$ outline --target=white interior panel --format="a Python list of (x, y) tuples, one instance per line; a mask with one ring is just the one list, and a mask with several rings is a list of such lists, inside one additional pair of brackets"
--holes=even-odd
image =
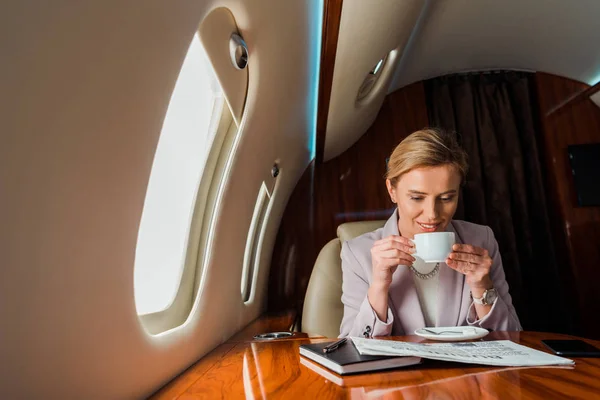
[(227, 8), (217, 8), (210, 13), (201, 23), (199, 31), (205, 49), (213, 65), (217, 76), (223, 90), (232, 114), (238, 126), (241, 120), (247, 92), (248, 76), (248, 67), (241, 70), (234, 68), (231, 60), (229, 43), (232, 33), (239, 33), (233, 16)]
[(446, 74), (474, 70), (501, 69), (517, 69), (546, 72), (594, 85), (600, 78), (600, 62), (598, 18), (600, 14), (600, 2), (596, 0), (565, 1), (561, 0), (502, 0), (448, 0), (444, 1), (429, 1), (427, 12), (402, 59), (390, 89), (392, 91), (411, 83)]
[[(312, 157), (322, 2), (266, 0), (210, 0), (191, 2), (170, 2), (150, 0), (144, 2), (59, 0), (51, 1), (4, 1), (0, 21), (0, 124), (0, 322), (0, 398), (138, 398), (146, 396), (260, 314), (263, 309), (270, 256), (279, 222), (288, 196)], [(170, 97), (191, 39), (203, 18), (214, 8), (223, 6), (229, 8), (250, 50), (247, 99), (232, 157), (227, 161), (227, 182), (219, 188), (219, 199), (198, 292), (189, 318), (180, 326), (154, 337), (143, 329), (136, 313), (133, 291), (134, 259), (138, 229), (154, 154)], [(241, 299), (240, 286), (244, 249), (260, 182), (269, 182), (271, 166), (276, 159), (280, 160), (281, 171), (275, 183), (265, 225), (255, 291), (246, 305)]]
[[(374, 2), (361, 0), (345, 0), (343, 3), (331, 94), (323, 159), (328, 160), (340, 154), (358, 140), (374, 120), (387, 93), (395, 66), (402, 53), (426, 0), (378, 0)], [(357, 102), (359, 90), (367, 75), (379, 61), (390, 54), (377, 82), (367, 97)]]

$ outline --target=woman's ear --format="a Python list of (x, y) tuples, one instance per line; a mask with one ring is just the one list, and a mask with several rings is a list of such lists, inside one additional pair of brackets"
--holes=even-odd
[(397, 203), (396, 194), (396, 190), (392, 184), (390, 180), (391, 179), (386, 179), (386, 186), (392, 202), (395, 203)]

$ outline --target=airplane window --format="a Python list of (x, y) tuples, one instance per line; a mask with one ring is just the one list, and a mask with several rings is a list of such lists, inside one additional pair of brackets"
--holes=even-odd
[(154, 158), (138, 233), (134, 271), (134, 291), (136, 308), (139, 316), (164, 310), (173, 302), (179, 287), (185, 261), (188, 237), (196, 196), (209, 151), (213, 142), (224, 102), (221, 90), (198, 36), (194, 35), (174, 88), (166, 114)]

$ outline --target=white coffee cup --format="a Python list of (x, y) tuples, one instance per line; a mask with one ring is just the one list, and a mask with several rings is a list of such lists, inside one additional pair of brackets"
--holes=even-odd
[(444, 262), (452, 251), (452, 247), (455, 242), (455, 236), (454, 232), (434, 232), (430, 233), (415, 234), (413, 241), (416, 248), (416, 253), (412, 254), (414, 257), (418, 257), (422, 259), (426, 262)]

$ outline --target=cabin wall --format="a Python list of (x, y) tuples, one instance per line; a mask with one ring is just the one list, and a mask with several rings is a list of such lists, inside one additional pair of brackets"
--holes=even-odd
[[(142, 399), (258, 317), (265, 309), (270, 260), (278, 226), (290, 193), (312, 158), (322, 9), (322, 2), (263, 0), (143, 1), (10, 1), (3, 2), (0, 22), (0, 182), (0, 399)], [(138, 232), (154, 156), (171, 96), (188, 49), (200, 23), (217, 7), (228, 7), (249, 49), (248, 89), (242, 118), (228, 153), (218, 153), (223, 178), (215, 189), (215, 209), (205, 213), (209, 238), (199, 262), (194, 264), (193, 283), (187, 279), (181, 287), (197, 285), (197, 293), (185, 292), (190, 304), (179, 325), (162, 333), (148, 332), (135, 311), (134, 270)], [(263, 184), (272, 187), (269, 205), (263, 215), (255, 254), (254, 285), (247, 302), (242, 295), (241, 284), (245, 254), (257, 196)], [(274, 183), (270, 170), (277, 159), (281, 170)], [(190, 239), (190, 249), (200, 244)], [(195, 218), (189, 229), (196, 231)]]
[(279, 310), (297, 306), (300, 310), (312, 269), (319, 251), (330, 240), (336, 237), (337, 225), (349, 221), (387, 219), (394, 208), (384, 187), (385, 161), (397, 144), (409, 134), (428, 125), (428, 118), (423, 83), (419, 82), (401, 89), (387, 96), (373, 125), (356, 143), (341, 155), (325, 163), (309, 166), (292, 193), (281, 222), (275, 245), (268, 291), (268, 306), (270, 310)]
[(600, 207), (577, 207), (576, 192), (571, 173), (567, 150), (568, 145), (600, 142), (600, 108), (587, 98), (573, 104), (568, 105), (547, 116), (549, 111), (573, 95), (586, 89), (588, 85), (565, 78), (543, 73), (536, 73), (536, 87), (540, 110), (543, 141), (545, 149), (545, 170), (547, 175), (549, 203), (553, 209), (554, 234), (559, 252), (563, 254), (566, 262), (571, 268), (563, 268), (563, 283), (571, 288), (570, 299), (579, 316), (579, 334), (595, 338), (600, 338), (600, 284)]

